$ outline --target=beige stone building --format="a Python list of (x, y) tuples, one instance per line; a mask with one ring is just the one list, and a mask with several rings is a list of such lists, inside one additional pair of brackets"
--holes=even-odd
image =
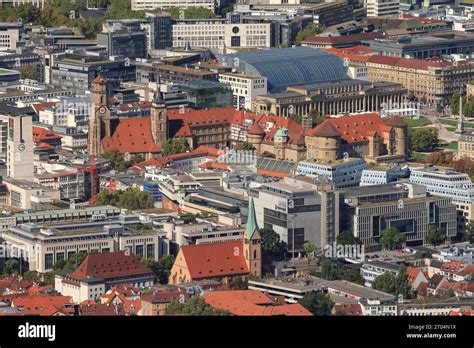
[(366, 64), (368, 68), (369, 76), (369, 81), (386, 81), (400, 83), (406, 89), (408, 94), (429, 102), (433, 102), (448, 101), (453, 92), (459, 91), (459, 87), (474, 83), (474, 64), (466, 61), (453, 62), (444, 60), (427, 60), (402, 58), (377, 55), (373, 55), (367, 59)]

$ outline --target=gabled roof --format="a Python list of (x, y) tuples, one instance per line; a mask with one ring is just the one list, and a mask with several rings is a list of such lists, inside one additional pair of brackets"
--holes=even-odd
[(391, 126), (387, 125), (377, 113), (364, 113), (366, 114), (351, 115), (328, 118), (320, 124), (307, 132), (307, 136), (322, 136), (326, 137), (335, 136), (338, 132), (343, 142), (350, 143), (364, 142), (368, 141), (368, 137), (372, 136), (376, 133), (380, 133), (389, 132), (392, 128)]
[(241, 275), (248, 274), (249, 270), (244, 258), (243, 241), (229, 241), (229, 242), (205, 244), (185, 245), (181, 247), (180, 252), (184, 257), (192, 279), (219, 277), (234, 275)]
[(92, 80), (92, 83), (106, 83), (109, 81), (103, 77), (99, 75), (100, 76), (98, 76)]
[(405, 127), (409, 126), (407, 124), (401, 117), (398, 116), (394, 116), (389, 119), (385, 121), (385, 124), (393, 127)]
[(69, 274), (71, 278), (79, 280), (85, 280), (89, 278), (96, 278), (106, 280), (112, 278), (116, 278), (140, 275), (151, 275), (152, 271), (144, 266), (134, 254), (130, 253), (128, 255), (123, 251), (117, 251), (117, 252), (94, 254), (88, 255), (75, 271)]
[(41, 143), (46, 142), (53, 139), (56, 140), (60, 140), (62, 137), (58, 135), (54, 132), (48, 129), (40, 127), (34, 126), (32, 127), (33, 135), (33, 139), (34, 143)]
[(214, 308), (226, 310), (233, 315), (267, 316), (278, 316), (282, 315), (299, 316), (311, 316), (312, 314), (300, 304), (278, 305), (270, 298), (261, 292), (256, 290), (228, 290), (226, 291), (215, 291), (209, 292), (203, 295), (205, 302)]
[(247, 133), (253, 135), (264, 135), (265, 133), (258, 123), (259, 122), (254, 122), (252, 126), (250, 128)]
[(104, 137), (102, 141), (105, 151), (116, 149), (123, 153), (157, 153), (161, 152), (160, 147), (155, 144), (151, 130), (151, 124), (150, 117), (139, 117), (135, 118), (130, 118), (120, 119), (111, 137)]

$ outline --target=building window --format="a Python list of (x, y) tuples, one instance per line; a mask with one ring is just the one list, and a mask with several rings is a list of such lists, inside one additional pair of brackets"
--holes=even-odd
[(47, 269), (51, 269), (53, 266), (54, 262), (54, 258), (52, 253), (48, 254), (45, 254), (45, 268)]
[(155, 249), (153, 244), (147, 244), (146, 248), (146, 257), (150, 259), (156, 258), (155, 257)]

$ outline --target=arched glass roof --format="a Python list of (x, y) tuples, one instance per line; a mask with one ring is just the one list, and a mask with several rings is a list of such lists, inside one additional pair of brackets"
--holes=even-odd
[(236, 70), (245, 74), (263, 76), (268, 78), (268, 88), (269, 92), (281, 92), (288, 86), (307, 84), (339, 80), (348, 78), (347, 73), (347, 69), (342, 59), (323, 50), (306, 47), (296, 47), (290, 48), (274, 49), (240, 53), (222, 56), (221, 61), (228, 66), (233, 66)]

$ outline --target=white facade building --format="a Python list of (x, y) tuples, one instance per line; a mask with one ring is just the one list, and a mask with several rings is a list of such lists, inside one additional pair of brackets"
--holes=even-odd
[(219, 76), (219, 82), (230, 86), (233, 92), (234, 106), (237, 109), (245, 108), (246, 109), (251, 109), (253, 99), (257, 96), (262, 95), (267, 93), (267, 79), (264, 77), (258, 77), (235, 73), (221, 73)]
[(397, 16), (399, 11), (400, 1), (398, 0), (367, 0), (367, 17), (395, 16)]
[(363, 170), (367, 169), (368, 165), (361, 159), (350, 158), (346, 160), (334, 161), (300, 161), (297, 166), (296, 175), (300, 175), (325, 180), (329, 183), (333, 184), (335, 188), (354, 187), (359, 186)]
[(132, 11), (139, 11), (148, 10), (161, 9), (172, 8), (177, 7), (181, 9), (185, 9), (189, 7), (203, 7), (210, 10), (214, 12), (216, 7), (215, 1), (209, 0), (131, 0), (131, 7)]
[(183, 47), (188, 43), (193, 47), (205, 47), (211, 49), (222, 49), (223, 47), (236, 48), (240, 47), (257, 48), (267, 48), (271, 47), (271, 23), (245, 23), (227, 24), (221, 20), (211, 20), (179, 20), (173, 25), (172, 34), (172, 43), (173, 47)]

